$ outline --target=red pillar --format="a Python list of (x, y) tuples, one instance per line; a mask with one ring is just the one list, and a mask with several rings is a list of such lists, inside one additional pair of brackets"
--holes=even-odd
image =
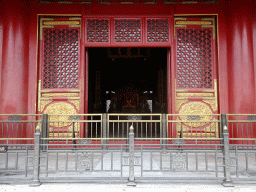
[[(252, 21), (252, 10), (250, 6), (245, 4), (241, 4), (239, 5), (235, 5), (229, 12), (229, 16), (228, 20), (227, 33), (228, 66), (229, 80), (229, 109), (230, 113), (239, 114), (251, 114), (255, 113), (255, 84), (254, 69), (253, 46)], [(234, 137), (247, 138), (247, 137), (251, 138), (252, 136), (251, 129), (246, 128), (246, 123), (240, 123), (236, 125), (233, 124)], [(240, 116), (235, 120), (246, 120), (248, 116)]]
[(27, 112), (27, 71), (27, 52), (28, 52), (26, 44), (28, 39), (26, 39), (26, 23), (25, 14), (20, 7), (16, 3), (11, 5), (6, 5), (4, 11), (3, 35), (3, 47), (2, 62), (2, 66), (1, 83), (2, 81), (0, 100), (0, 114), (19, 114)]
[[(2, 61), (1, 80), (0, 103), (0, 114), (27, 114), (27, 79), (28, 75), (27, 72), (28, 68), (27, 64), (28, 52), (28, 38), (26, 16), (25, 9), (21, 6), (24, 4), (17, 4), (5, 3), (3, 11), (3, 15), (4, 19), (3, 24), (3, 42)], [(5, 123), (0, 126), (4, 130), (4, 134), (0, 137), (25, 137), (27, 129), (26, 124), (16, 123)], [(8, 119), (8, 116), (6, 116), (1, 119)], [(23, 117), (23, 120), (26, 120), (26, 117)], [(17, 143), (13, 142), (9, 141), (9, 143)]]
[(228, 41), (228, 55), (229, 77), (229, 82), (230, 104), (230, 113), (240, 113), (249, 114), (254, 113), (254, 103), (255, 99), (254, 94), (255, 90), (254, 83), (254, 77), (253, 54), (253, 45), (252, 32), (251, 11), (249, 6), (245, 5), (240, 5), (231, 10), (231, 14), (229, 18), (229, 24), (227, 33)]
[(219, 56), (218, 65), (218, 82), (219, 90), (218, 88), (219, 98), (219, 112), (222, 113), (230, 113), (228, 112), (229, 106), (229, 100), (228, 95), (229, 97), (228, 84), (228, 73), (227, 52), (227, 30), (225, 14), (224, 13), (220, 13), (218, 17), (219, 17), (218, 20), (219, 27), (218, 25), (219, 33), (219, 48), (218, 52)]
[[(252, 21), (253, 37), (253, 45), (254, 61), (254, 73), (255, 87), (256, 85), (256, 14), (255, 16), (256, 12), (256, 4), (253, 9), (254, 10), (252, 14), (253, 14)], [(254, 106), (255, 114), (256, 112), (256, 103)], [(255, 89), (255, 99), (256, 97), (256, 87)]]

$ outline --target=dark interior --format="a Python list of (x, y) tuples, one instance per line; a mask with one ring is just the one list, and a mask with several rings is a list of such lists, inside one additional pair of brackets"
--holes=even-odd
[(167, 48), (89, 48), (88, 52), (89, 62), (89, 98), (88, 109), (89, 113), (166, 113), (167, 109), (167, 88), (166, 84), (167, 60)]

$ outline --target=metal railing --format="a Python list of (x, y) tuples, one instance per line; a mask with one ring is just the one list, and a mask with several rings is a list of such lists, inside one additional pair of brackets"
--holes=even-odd
[[(196, 115), (196, 114), (191, 115), (173, 114), (166, 114), (166, 122), (167, 130), (166, 128), (167, 136), (168, 140), (174, 144), (188, 144), (183, 146), (183, 148), (188, 148), (192, 147), (189, 144), (195, 144), (195, 148), (209, 148), (212, 146), (204, 144), (219, 144), (222, 139), (219, 132), (222, 132), (220, 124), (221, 120), (220, 115), (218, 114), (204, 115), (200, 114)], [(213, 149), (216, 146), (212, 145)], [(176, 147), (178, 146), (173, 146)]]
[[(107, 114), (107, 138), (109, 138), (108, 143), (112, 143), (117, 145), (114, 146), (117, 146), (119, 144), (124, 144), (129, 143), (129, 136), (128, 138), (129, 132), (129, 127), (132, 125), (134, 129), (134, 133), (135, 143), (143, 143), (145, 144), (150, 143), (155, 144), (153, 143), (158, 143), (157, 140), (161, 140), (158, 138), (163, 138), (162, 119), (162, 114)], [(117, 142), (116, 139), (120, 139)]]
[(35, 129), (37, 125), (41, 125), (41, 119), (42, 115), (24, 114), (14, 114), (16, 115), (10, 114), (0, 114), (0, 143), (3, 147), (3, 145), (8, 145), (8, 148), (14, 148), (16, 149), (21, 148), (24, 146), (21, 144), (33, 144)]
[(230, 134), (230, 144), (239, 145), (236, 147), (245, 148), (251, 148), (256, 147), (255, 143), (256, 137), (256, 130), (255, 132), (256, 126), (256, 115), (254, 114), (227, 114), (229, 134)]
[[(255, 135), (254, 127), (256, 122), (255, 115), (227, 115), (223, 114), (203, 115), (141, 114), (80, 114), (75, 116), (63, 115), (24, 116), (20, 119), (4, 119), (7, 115), (1, 115), (1, 137), (0, 170), (2, 181), (17, 179), (21, 182), (21, 178), (32, 181), (31, 185), (37, 186), (42, 182), (57, 179), (62, 179), (65, 172), (68, 181), (101, 180), (118, 180), (128, 181), (128, 185), (136, 185), (135, 181), (167, 179), (171, 180), (184, 179), (200, 179), (223, 180), (223, 186), (232, 186), (234, 181), (255, 181), (256, 166)], [(19, 141), (27, 139), (27, 135), (29, 142), (11, 143), (12, 139)], [(8, 174), (15, 175), (8, 178)], [(75, 176), (79, 173), (79, 177)]]
[(52, 147), (59, 148), (67, 148), (68, 144), (92, 144), (92, 139), (95, 144), (103, 138), (102, 123), (102, 114), (81, 114), (71, 115), (56, 114), (52, 115), (44, 115), (46, 124), (45, 128), (42, 130), (43, 136), (43, 144), (52, 144)]
[(36, 127), (41, 128), (42, 118), (41, 120), (42, 115), (20, 114), (1, 114), (0, 117), (0, 172), (2, 177), (19, 175), (19, 177), (31, 180), (32, 179), (34, 152), (35, 143), (34, 142)]

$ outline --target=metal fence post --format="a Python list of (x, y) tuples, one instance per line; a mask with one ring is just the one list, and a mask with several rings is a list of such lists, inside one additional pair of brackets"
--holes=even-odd
[[(107, 114), (105, 113), (103, 113), (102, 119), (103, 117), (102, 122), (103, 134), (103, 138), (108, 138), (107, 137)], [(107, 149), (106, 143), (107, 145), (107, 140), (105, 139), (101, 142), (103, 143), (103, 148), (104, 150)]]
[(33, 170), (33, 179), (30, 185), (31, 187), (34, 186), (40, 186), (39, 176), (39, 172), (40, 156), (40, 129), (38, 125), (36, 128), (36, 133), (34, 135), (34, 153)]
[[(43, 114), (42, 119), (41, 126), (42, 138), (48, 138), (49, 136), (49, 132), (48, 125), (49, 127), (48, 120), (48, 114)], [(49, 140), (44, 140), (43, 139), (42, 144), (48, 144), (49, 142)], [(47, 146), (45, 145), (46, 146), (42, 146), (42, 150), (45, 151), (46, 151)]]
[(167, 135), (167, 130), (166, 132), (167, 125), (166, 114), (162, 114), (162, 136), (161, 134), (162, 138), (161, 143), (162, 145), (162, 149), (166, 150), (167, 148), (167, 139), (166, 141)]
[(222, 185), (226, 187), (233, 187), (233, 181), (231, 179), (230, 166), (230, 162), (229, 145), (229, 139), (228, 126), (226, 114), (221, 114), (221, 124), (223, 132), (222, 133), (223, 141), (224, 151), (223, 149), (224, 159), (224, 175), (225, 179), (223, 181)]
[(134, 133), (133, 131), (134, 129), (132, 125), (130, 126), (129, 139), (129, 180), (127, 186), (136, 186), (135, 180), (134, 177)]

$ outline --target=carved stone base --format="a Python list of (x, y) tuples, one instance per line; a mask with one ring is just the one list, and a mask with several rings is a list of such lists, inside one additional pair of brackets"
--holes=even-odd
[(31, 185), (30, 183), (29, 187), (37, 187), (41, 185), (42, 184), (38, 181), (40, 180), (32, 180)]
[(225, 187), (234, 187), (233, 182), (230, 180), (228, 180), (224, 179), (222, 185)]
[(136, 184), (134, 181), (129, 181), (127, 184), (127, 186), (134, 186), (135, 188)]

